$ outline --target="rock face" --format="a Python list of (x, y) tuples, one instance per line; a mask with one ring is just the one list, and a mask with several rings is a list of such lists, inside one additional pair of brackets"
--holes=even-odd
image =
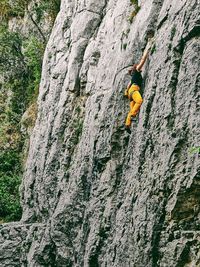
[[(177, 267), (200, 266), (200, 159), (198, 153), (189, 153), (192, 147), (199, 146), (200, 138), (200, 106), (199, 77), (200, 23), (199, 19), (200, 7), (198, 0), (162, 0), (147, 0), (139, 1), (140, 9), (130, 24), (129, 18), (135, 7), (127, 0), (87, 0), (63, 0), (45, 53), (38, 105), (38, 116), (32, 136), (21, 193), (23, 216), (20, 223), (5, 224), (0, 227), (0, 266), (41, 266), (140, 267)], [(130, 136), (125, 132), (123, 127), (129, 104), (123, 96), (123, 92), (129, 79), (127, 72), (129, 66), (139, 61), (146, 43), (148, 30), (155, 29), (155, 44), (144, 67), (143, 74), (144, 79), (143, 94), (144, 101), (139, 114), (138, 122), (132, 124), (132, 132)]]

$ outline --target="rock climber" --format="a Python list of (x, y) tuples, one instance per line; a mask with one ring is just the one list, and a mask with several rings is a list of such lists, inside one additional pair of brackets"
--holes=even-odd
[(126, 118), (125, 127), (128, 133), (132, 132), (130, 130), (131, 122), (136, 119), (136, 116), (138, 113), (143, 101), (142, 97), (139, 91), (142, 85), (142, 83), (143, 79), (141, 74), (141, 70), (148, 56), (149, 52), (150, 49), (153, 43), (153, 38), (149, 38), (148, 41), (147, 45), (145, 49), (142, 57), (139, 63), (140, 64), (134, 64), (128, 72), (131, 76), (131, 80), (128, 85), (126, 90), (125, 91), (125, 96), (129, 98), (130, 102), (130, 110)]

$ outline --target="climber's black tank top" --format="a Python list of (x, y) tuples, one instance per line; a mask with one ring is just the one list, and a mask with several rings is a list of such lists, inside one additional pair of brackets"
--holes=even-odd
[(138, 72), (136, 69), (135, 72), (134, 70), (132, 74), (131, 77), (132, 75), (131, 80), (131, 84), (135, 84), (139, 86), (141, 89), (143, 79), (142, 78), (141, 72)]

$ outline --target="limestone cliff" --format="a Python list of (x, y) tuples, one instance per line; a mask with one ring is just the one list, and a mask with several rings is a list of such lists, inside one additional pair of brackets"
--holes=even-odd
[[(63, 0), (45, 53), (38, 105), (38, 115), (31, 139), (25, 174), (21, 188), (21, 198), (23, 209), (23, 216), (21, 222), (2, 225), (0, 229), (0, 266), (24, 266), (129, 267), (177, 267), (200, 266), (200, 199), (199, 195), (200, 183), (200, 161), (198, 153), (189, 153), (191, 147), (199, 146), (200, 138), (200, 94), (199, 89), (200, 9), (199, 0), (159, 0), (138, 1), (139, 9), (136, 1), (124, 0), (75, 0)], [(133, 124), (130, 137), (124, 130), (123, 125), (129, 107), (127, 100), (123, 98), (123, 91), (129, 79), (127, 72), (128, 67), (139, 60), (147, 39), (147, 32), (152, 28), (155, 32), (155, 44), (143, 71), (144, 82), (143, 93), (144, 102), (139, 114), (138, 122)], [(136, 7), (138, 12), (132, 13)]]

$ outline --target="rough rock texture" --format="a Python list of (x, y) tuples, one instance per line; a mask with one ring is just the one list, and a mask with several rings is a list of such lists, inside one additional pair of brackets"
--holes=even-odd
[[(39, 109), (38, 116), (32, 136), (25, 174), (21, 190), (22, 194), (23, 216), (21, 222), (0, 226), (0, 266), (36, 266), (145, 267), (187, 267), (200, 266), (200, 159), (198, 154), (189, 152), (190, 148), (200, 144), (200, 106), (199, 77), (200, 23), (199, 19), (200, 7), (198, 0), (145, 0), (138, 2), (141, 8), (131, 24), (128, 19), (134, 7), (129, 0), (75, 0), (63, 0), (60, 12), (56, 21), (45, 53), (42, 78), (38, 103)], [(154, 28), (156, 41), (143, 71), (144, 81), (143, 93), (144, 101), (139, 116), (138, 123), (134, 123), (130, 137), (123, 129), (124, 122), (128, 108), (128, 101), (123, 98), (123, 91), (128, 81), (127, 68), (134, 62), (139, 60), (146, 42), (147, 31)]]

